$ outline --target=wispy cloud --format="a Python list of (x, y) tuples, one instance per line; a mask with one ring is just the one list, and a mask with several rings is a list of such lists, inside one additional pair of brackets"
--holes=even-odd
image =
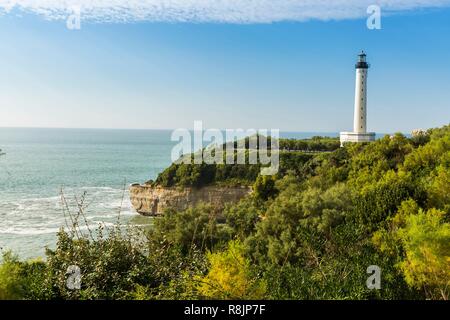
[(433, 8), (450, 6), (450, 0), (294, 0), (58, 0), (0, 0), (0, 12), (4, 14), (15, 14), (19, 12), (26, 12), (38, 14), (46, 19), (65, 19), (71, 14), (74, 7), (81, 8), (81, 20), (95, 22), (137, 22), (141, 21), (160, 22), (191, 22), (200, 23), (207, 22), (230, 23), (266, 23), (284, 21), (328, 20), (333, 19), (338, 20), (356, 18), (365, 16), (368, 5), (378, 4), (387, 12), (393, 13), (423, 8)]

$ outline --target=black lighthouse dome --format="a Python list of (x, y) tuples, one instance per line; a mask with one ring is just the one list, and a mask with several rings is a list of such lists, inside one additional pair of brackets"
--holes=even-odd
[(367, 69), (371, 66), (367, 63), (366, 58), (367, 56), (363, 50), (358, 56), (359, 57), (359, 61), (355, 64), (356, 69)]

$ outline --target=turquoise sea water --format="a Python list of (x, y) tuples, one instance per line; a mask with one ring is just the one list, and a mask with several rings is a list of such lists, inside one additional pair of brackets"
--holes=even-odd
[(62, 209), (60, 193), (62, 188), (72, 210), (76, 212), (75, 196), (80, 197), (86, 190), (88, 206), (86, 212), (87, 218), (92, 225), (99, 222), (112, 223), (116, 221), (119, 209), (124, 220), (136, 214), (131, 208), (127, 192), (123, 195), (124, 186), (134, 182), (143, 182), (154, 177), (170, 163), (170, 154), (173, 144), (170, 140), (170, 131), (49, 129), (20, 129), (0, 128), (0, 148), (7, 154), (0, 157), (0, 247), (11, 249), (23, 258), (43, 256), (45, 246), (54, 246), (56, 231), (65, 224)]
[[(0, 248), (11, 249), (22, 258), (44, 256), (44, 246), (54, 247), (57, 230), (65, 224), (60, 194), (62, 188), (72, 210), (76, 211), (75, 196), (80, 197), (85, 190), (89, 205), (86, 210), (87, 220), (92, 224), (104, 223), (111, 224), (115, 222), (119, 211), (125, 221), (136, 214), (130, 204), (127, 190), (122, 203), (123, 192), (132, 183), (137, 182), (141, 183), (154, 178), (169, 165), (172, 147), (177, 143), (170, 140), (171, 130), (115, 130), (93, 129), (46, 129), (0, 128), (0, 148), (7, 154), (0, 157)], [(282, 133), (283, 137), (305, 138), (322, 133)]]

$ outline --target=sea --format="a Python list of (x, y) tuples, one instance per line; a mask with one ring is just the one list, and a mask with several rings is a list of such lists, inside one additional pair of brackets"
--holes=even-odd
[[(56, 235), (59, 229), (67, 225), (67, 210), (75, 214), (81, 198), (85, 193), (84, 210), (87, 223), (92, 226), (100, 224), (113, 225), (119, 220), (125, 225), (138, 215), (132, 207), (129, 199), (128, 188), (131, 183), (142, 183), (155, 178), (171, 163), (172, 148), (180, 141), (171, 141), (172, 130), (78, 129), (12, 128), (0, 128), (0, 148), (4, 154), (0, 155), (0, 247), (2, 251), (10, 250), (22, 259), (45, 257), (45, 248), (54, 248), (56, 244)], [(282, 132), (279, 136), (290, 138), (307, 138), (318, 135), (327, 136), (337, 136), (337, 133), (303, 132)]]

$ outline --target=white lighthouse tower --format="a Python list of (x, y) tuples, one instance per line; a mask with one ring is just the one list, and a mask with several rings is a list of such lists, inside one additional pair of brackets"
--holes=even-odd
[(340, 135), (341, 146), (347, 142), (370, 142), (375, 140), (375, 133), (371, 132), (367, 132), (367, 81), (369, 65), (366, 60), (367, 55), (363, 52), (359, 56), (359, 60), (356, 64), (356, 74), (355, 97), (354, 111), (353, 132), (341, 132)]

